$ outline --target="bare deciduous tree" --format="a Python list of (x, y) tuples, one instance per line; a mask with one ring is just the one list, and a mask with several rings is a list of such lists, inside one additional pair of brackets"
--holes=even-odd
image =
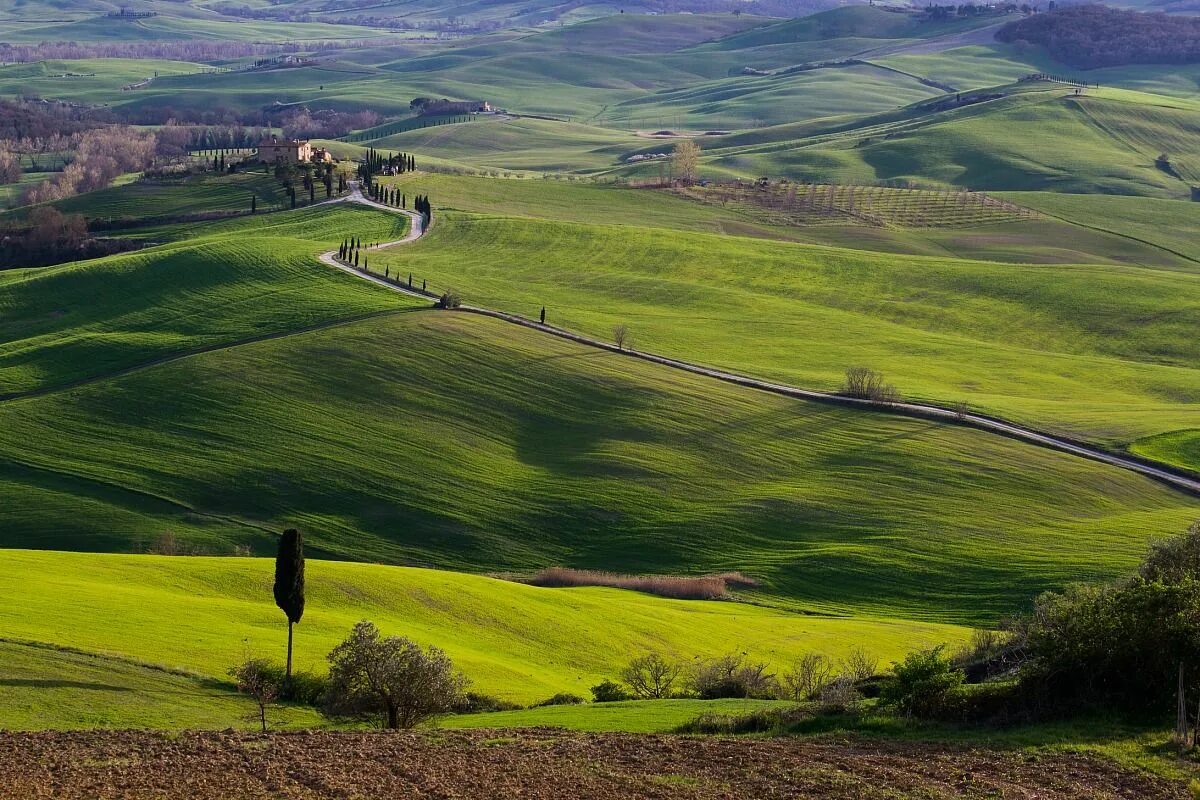
[(881, 403), (894, 403), (899, 401), (899, 393), (892, 384), (885, 383), (883, 375), (866, 367), (852, 367), (846, 371), (842, 392), (847, 396), (866, 399)]
[(859, 645), (850, 650), (846, 657), (841, 660), (842, 674), (853, 682), (857, 683), (868, 679), (876, 675), (878, 671), (878, 659)]
[(694, 182), (697, 176), (699, 156), (701, 151), (700, 145), (690, 139), (683, 139), (675, 145), (671, 161), (674, 174), (677, 179), (687, 184)]
[(627, 326), (623, 324), (615, 325), (612, 332), (614, 341), (619, 350), (623, 350), (628, 337), (628, 330)]
[(622, 679), (637, 696), (644, 699), (661, 699), (669, 696), (672, 687), (681, 672), (679, 665), (666, 659), (658, 653), (648, 653), (630, 661), (621, 674)]
[(808, 653), (796, 660), (789, 671), (783, 674), (781, 681), (781, 688), (786, 699), (797, 701), (809, 700), (817, 698), (833, 676), (833, 669), (830, 660), (821, 654)]
[(262, 732), (266, 733), (268, 726), (268, 710), (279, 697), (280, 688), (274, 676), (275, 672), (264, 659), (247, 659), (242, 663), (230, 669), (228, 674), (235, 679), (238, 691), (251, 697), (257, 705), (258, 710), (254, 718), (260, 723)]

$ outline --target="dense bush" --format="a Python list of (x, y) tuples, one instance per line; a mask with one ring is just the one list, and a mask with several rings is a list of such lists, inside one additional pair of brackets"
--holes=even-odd
[(467, 681), (457, 672), (444, 652), (433, 646), (424, 651), (415, 643), (403, 637), (381, 637), (373, 623), (364, 621), (357, 624), (348, 638), (332, 650), (328, 656), (331, 666), (328, 686), (323, 699), (323, 711), (331, 717), (358, 720), (377, 718), (389, 729), (410, 728), (439, 714), (447, 713), (460, 703)]
[(767, 671), (767, 666), (763, 663), (746, 661), (744, 656), (732, 654), (700, 663), (695, 669), (691, 677), (691, 689), (700, 699), (743, 698), (773, 698), (779, 695), (779, 685), (775, 676)]
[(932, 649), (909, 654), (903, 662), (895, 665), (892, 677), (883, 684), (880, 700), (883, 704), (892, 706), (905, 715), (923, 718), (935, 718), (944, 717), (955, 698), (955, 692), (965, 682), (965, 674), (944, 654), (944, 647), (940, 646)]
[(622, 685), (610, 680), (606, 680), (590, 688), (594, 702), (600, 703), (607, 702), (615, 702), (633, 699), (631, 693)]
[(568, 692), (562, 692), (554, 695), (547, 699), (536, 704), (536, 707), (560, 706), (565, 705), (581, 705), (586, 703), (585, 698), (579, 696)]
[(1008, 639), (991, 647), (990, 663), (1015, 664), (1019, 692), (1012, 697), (1027, 714), (1063, 713), (1088, 708), (1118, 708), (1136, 712), (1161, 713), (1174, 706), (1182, 669), (1185, 689), (1190, 695), (1200, 689), (1200, 525), (1193, 525), (1186, 535), (1153, 546), (1136, 575), (1109, 584), (1071, 587), (1061, 592), (1044, 594), (1037, 599), (1033, 612), (1008, 624)]
[(451, 709), (454, 713), (464, 714), (471, 713), (488, 713), (504, 711), (521, 710), (523, 705), (480, 693), (472, 692), (465, 692), (454, 704)]
[(1005, 42), (1028, 42), (1041, 45), (1056, 59), (1082, 69), (1140, 63), (1180, 64), (1200, 62), (1200, 18), (1193, 17), (1119, 10), (1098, 5), (1082, 5), (1030, 16), (1007, 24), (997, 32), (996, 38)]

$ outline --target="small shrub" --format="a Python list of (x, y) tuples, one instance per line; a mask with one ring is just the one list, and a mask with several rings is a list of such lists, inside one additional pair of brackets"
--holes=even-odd
[(743, 656), (732, 654), (703, 662), (696, 668), (691, 680), (693, 692), (702, 699), (745, 698), (758, 698), (765, 699), (777, 696), (779, 692), (778, 683), (774, 675), (767, 672), (765, 663), (745, 662)]
[(840, 675), (826, 683), (821, 689), (817, 697), (819, 704), (819, 712), (823, 715), (834, 715), (843, 714), (850, 710), (862, 697), (857, 689), (854, 681), (848, 675)]
[(712, 712), (704, 712), (692, 720), (678, 727), (675, 732), (687, 734), (729, 735), (770, 732), (779, 730), (785, 726), (785, 714), (777, 709), (762, 709), (740, 714), (723, 714)]
[(840, 664), (842, 674), (849, 678), (855, 685), (869, 680), (878, 674), (878, 659), (860, 646), (854, 646)]
[(541, 702), (537, 703), (535, 707), (561, 706), (568, 705), (581, 705), (587, 703), (584, 698), (572, 693), (564, 692), (560, 692)]
[(606, 680), (590, 688), (595, 702), (599, 703), (623, 701), (632, 699), (632, 696), (628, 690), (620, 684), (610, 680)]
[(885, 704), (894, 706), (901, 712), (909, 716), (928, 719), (945, 716), (954, 691), (964, 684), (965, 675), (944, 653), (944, 645), (932, 649), (909, 654), (904, 661), (894, 666), (894, 675), (883, 687), (881, 699)]
[(284, 665), (263, 660), (259, 669), (280, 688), (279, 699), (290, 702), (319, 708), (327, 685), (327, 677), (308, 672), (294, 671), (289, 684)]
[(246, 661), (229, 669), (228, 674), (234, 678), (238, 691), (252, 698), (258, 707), (253, 719), (261, 725), (261, 731), (265, 733), (268, 728), (268, 709), (274, 705), (279, 696), (281, 688), (268, 663), (261, 659), (247, 659)]
[(465, 692), (452, 707), (453, 712), (458, 714), (479, 713), (491, 713), (495, 712), (519, 710), (523, 708), (520, 704), (476, 692)]
[(462, 302), (461, 296), (454, 292), (448, 292), (442, 294), (437, 303), (437, 307), (443, 309), (456, 309), (460, 307)]
[(892, 385), (885, 383), (882, 374), (865, 367), (852, 367), (846, 371), (842, 392), (846, 396), (868, 400), (879, 403), (897, 403), (900, 398), (898, 390)]

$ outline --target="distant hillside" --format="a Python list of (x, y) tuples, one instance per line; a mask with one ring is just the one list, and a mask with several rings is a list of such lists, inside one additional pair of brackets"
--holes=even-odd
[(941, 18), (919, 13), (892, 11), (876, 6), (856, 5), (833, 9), (802, 18), (789, 20), (728, 37), (719, 43), (720, 49), (739, 49), (767, 45), (849, 38), (874, 39), (911, 39), (935, 36), (975, 27), (989, 22), (991, 18)]
[(996, 35), (1000, 41), (1012, 43), (1022, 41), (1043, 46), (1051, 56), (1072, 66), (1085, 69), (1132, 64), (1177, 64), (1200, 63), (1200, 18), (1120, 10), (1097, 5), (1087, 5), (1067, 8), (1049, 13), (1035, 15), (1005, 25)]

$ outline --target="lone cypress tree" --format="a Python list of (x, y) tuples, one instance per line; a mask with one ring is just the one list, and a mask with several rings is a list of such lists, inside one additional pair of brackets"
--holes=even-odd
[(252, 194), (251, 197), (251, 205), (250, 210), (252, 214), (256, 212), (256, 195)]
[(275, 578), (273, 592), (276, 604), (286, 614), (288, 621), (288, 646), (286, 668), (286, 677), (289, 683), (292, 675), (293, 633), (293, 626), (301, 621), (304, 610), (304, 586), (305, 582), (304, 571), (305, 564), (302, 534), (296, 529), (286, 529), (280, 538), (275, 568)]

